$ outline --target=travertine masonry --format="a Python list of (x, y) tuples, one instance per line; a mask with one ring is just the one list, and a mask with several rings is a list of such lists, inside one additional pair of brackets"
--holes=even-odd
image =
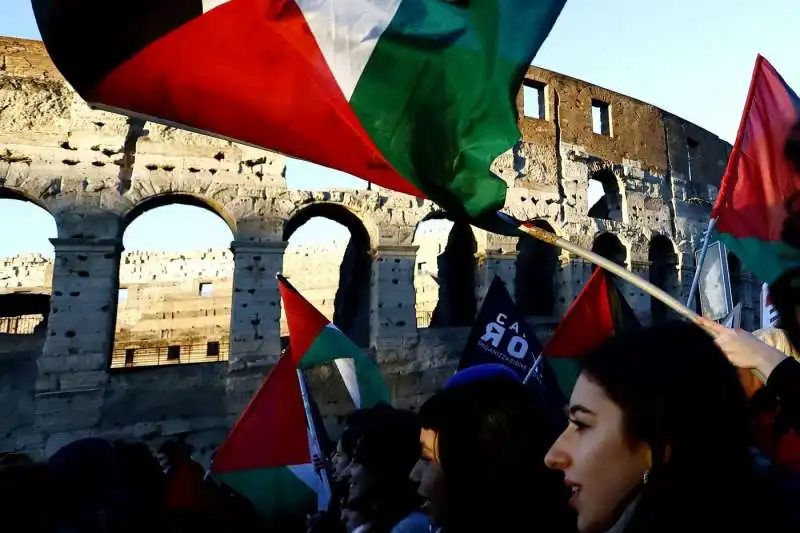
[[(14, 415), (0, 418), (0, 449), (50, 453), (70, 440), (86, 435), (144, 439), (152, 443), (184, 431), (206, 455), (218, 443), (280, 353), (280, 300), (274, 273), (291, 270), (285, 247), (294, 230), (313, 215), (331, 218), (351, 229), (351, 239), (343, 253), (333, 305), (329, 291), (336, 269), (323, 269), (319, 252), (299, 259), (304, 270), (315, 269), (313, 283), (297, 271), (292, 281), (323, 301), (319, 305), (380, 363), (398, 405), (417, 406), (454, 368), (468, 328), (417, 328), (418, 315), (435, 314), (444, 324), (468, 321), (496, 274), (512, 286), (523, 277), (538, 280), (523, 299), (546, 293), (553, 302), (534, 319), (543, 339), (588, 277), (591, 267), (565, 253), (542, 254), (526, 263), (516, 252), (525, 243), (472, 228), (435, 242), (435, 254), (421, 249), (427, 237), (417, 231), (424, 220), (443, 216), (432, 203), (377, 188), (371, 190), (287, 191), (284, 159), (280, 155), (88, 108), (55, 71), (40, 43), (16, 39), (0, 40), (0, 197), (34, 202), (54, 216), (58, 229), (51, 274), (40, 259), (0, 265), (0, 288), (5, 292), (25, 286), (52, 287), (51, 308), (46, 328), (23, 341), (0, 334), (0, 354), (4, 353), (0, 399), (18, 398)], [(545, 84), (545, 119), (519, 117), (523, 140), (496, 160), (492, 169), (510, 185), (506, 210), (517, 218), (548, 224), (562, 237), (597, 250), (644, 276), (659, 274), (664, 288), (683, 300), (694, 272), (695, 253), (731, 147), (712, 134), (648, 104), (557, 73), (530, 68), (527, 81)], [(147, 287), (165, 282), (165, 290), (198, 286), (206, 275), (227, 275), (231, 285), (214, 289), (216, 301), (211, 307), (198, 305), (199, 293), (184, 301), (193, 319), (176, 318), (164, 341), (175, 341), (201, 310), (228, 309), (227, 362), (125, 370), (109, 369), (117, 332), (128, 318), (119, 302), (120, 270), (130, 293), (140, 290), (152, 304), (159, 291)], [(234, 238), (223, 269), (219, 251), (192, 265), (192, 279), (175, 264), (128, 261), (120, 246), (125, 228), (141, 213), (173, 202), (199, 206), (217, 213), (229, 226)], [(312, 372), (311, 387), (332, 425), (349, 408), (344, 388), (329, 368)], [(758, 283), (744, 271), (734, 280), (744, 305), (744, 325), (753, 327), (758, 321)], [(624, 293), (643, 322), (659, 316), (648, 297), (627, 286)], [(591, 102), (609, 105), (611, 136), (592, 133)], [(601, 183), (606, 196), (589, 210), (589, 180)], [(202, 336), (225, 332), (224, 321), (212, 315)], [(167, 313), (170, 303), (165, 300), (145, 311)], [(435, 292), (426, 270), (441, 278)]]

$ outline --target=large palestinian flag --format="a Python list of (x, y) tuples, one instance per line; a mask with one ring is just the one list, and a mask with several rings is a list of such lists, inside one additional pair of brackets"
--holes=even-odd
[(763, 282), (772, 284), (787, 272), (800, 267), (800, 242), (786, 242), (787, 234), (793, 233), (786, 223), (794, 224), (795, 241), (800, 221), (800, 173), (787, 159), (784, 148), (792, 130), (800, 119), (800, 99), (768, 61), (758, 55), (739, 131), (726, 170), (712, 216), (717, 218), (716, 228), (722, 242)]
[(597, 267), (589, 280), (565, 314), (556, 330), (542, 352), (548, 358), (564, 394), (569, 398), (580, 371), (579, 358), (600, 345), (610, 337), (620, 332), (641, 327), (633, 311), (615, 284), (613, 275)]
[(120, 0), (111, 4), (102, 0), (33, 0), (35, 14), (47, 49), (62, 74), (90, 104), (259, 146), (341, 170), (391, 189), (432, 199), (451, 212), (474, 216), (503, 207), (506, 185), (488, 170), (493, 160), (518, 140), (516, 96), (528, 67), (567, 0)]
[(371, 359), (296, 290), (285, 277), (278, 275), (279, 287), (289, 330), (291, 353), (297, 368), (306, 369), (329, 363), (335, 363), (356, 408), (366, 408), (389, 400), (389, 394), (377, 363)]

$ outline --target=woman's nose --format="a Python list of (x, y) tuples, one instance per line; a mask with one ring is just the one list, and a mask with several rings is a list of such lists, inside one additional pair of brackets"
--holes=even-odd
[(544, 462), (547, 467), (554, 470), (565, 470), (571, 463), (571, 459), (569, 453), (564, 448), (562, 436), (551, 446), (544, 458)]

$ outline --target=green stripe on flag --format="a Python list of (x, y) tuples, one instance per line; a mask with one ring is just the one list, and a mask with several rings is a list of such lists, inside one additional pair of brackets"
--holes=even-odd
[(559, 387), (567, 400), (569, 400), (577, 380), (581, 372), (581, 365), (579, 361), (575, 359), (556, 357), (548, 357), (547, 361), (554, 373)]
[(716, 232), (719, 238), (727, 248), (731, 252), (743, 261), (747, 268), (751, 271), (764, 283), (771, 284), (778, 280), (781, 276), (787, 272), (800, 268), (800, 250), (782, 241), (766, 241), (753, 237), (737, 238), (728, 233)]
[(348, 358), (354, 360), (356, 383), (347, 383), (349, 391), (353, 387), (357, 387), (359, 401), (358, 406), (363, 408), (372, 406), (380, 402), (389, 402), (389, 394), (382, 377), (379, 366), (360, 349), (345, 335), (333, 325), (328, 325), (320, 333), (306, 352), (300, 362), (301, 367), (305, 369), (322, 364), (330, 363), (337, 359)]
[(215, 474), (216, 478), (229, 486), (238, 493), (249, 499), (261, 516), (268, 520), (276, 519), (315, 511), (317, 506), (317, 495), (315, 491), (302, 481), (287, 467), (268, 468), (233, 471)]
[(513, 146), (519, 138), (516, 96), (530, 62), (554, 23), (566, 0), (491, 0), (468, 2), (444, 2), (440, 0), (403, 0), (394, 18), (380, 39), (349, 101), (373, 141), (397, 171), (445, 209), (455, 214), (464, 213), (472, 217), (502, 209), (507, 185), (489, 171), (495, 158)]

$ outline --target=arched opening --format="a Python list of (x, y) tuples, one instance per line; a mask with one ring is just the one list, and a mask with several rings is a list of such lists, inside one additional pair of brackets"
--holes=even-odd
[[(520, 311), (525, 315), (537, 315), (552, 316), (554, 312), (555, 300), (555, 276), (558, 266), (559, 251), (553, 246), (530, 236), (523, 236), (518, 240), (517, 249), (515, 284), (515, 300)], [(552, 226), (543, 220), (534, 220), (531, 224), (546, 231), (554, 232)]]
[[(317, 203), (304, 208), (287, 221), (284, 229), (283, 238), (288, 244), (284, 262), (284, 273), (298, 290), (342, 331), (359, 346), (366, 347), (369, 343), (370, 284), (372, 260), (370, 236), (361, 220), (351, 211), (342, 205), (327, 203)], [(281, 330), (286, 331), (285, 321)]]
[(477, 244), (470, 224), (448, 220), (445, 213), (435, 213), (419, 224), (414, 239), (414, 244), (419, 246), (415, 274), (415, 286), (417, 294), (417, 327), (459, 327), (468, 326), (473, 323), (477, 310), (477, 301), (475, 293)]
[(592, 251), (624, 267), (626, 266), (627, 258), (627, 249), (617, 237), (612, 233), (607, 232), (601, 234), (595, 238), (592, 248)]
[(622, 197), (619, 187), (619, 182), (615, 174), (610, 169), (602, 169), (595, 172), (590, 176), (588, 194), (589, 208), (588, 217), (619, 221), (622, 221)]
[(734, 306), (743, 301), (743, 288), (742, 269), (741, 264), (737, 256), (730, 252), (727, 255), (728, 266), (732, 300)]
[[(661, 235), (653, 236), (649, 246), (648, 258), (650, 263), (649, 272), (649, 281), (669, 294), (674, 294), (678, 286), (677, 256), (673, 245), (669, 238)], [(651, 297), (651, 315), (653, 324), (665, 323), (669, 318), (668, 308), (660, 301)]]
[(0, 238), (0, 310), (0, 339), (5, 338), (11, 343), (17, 342), (18, 336), (41, 335), (43, 339), (49, 312), (49, 298), (52, 288), (52, 272), (54, 252), (50, 239), (57, 237), (57, 227), (53, 216), (40, 205), (18, 191), (0, 187), (0, 223), (4, 229)]
[(119, 368), (219, 362), (227, 360), (229, 350), (233, 270), (233, 256), (229, 249), (234, 236), (231, 220), (216, 206), (194, 196), (182, 195), (161, 195), (149, 199), (138, 205), (126, 215), (123, 242), (124, 251), (120, 261), (118, 298), (112, 368)]

